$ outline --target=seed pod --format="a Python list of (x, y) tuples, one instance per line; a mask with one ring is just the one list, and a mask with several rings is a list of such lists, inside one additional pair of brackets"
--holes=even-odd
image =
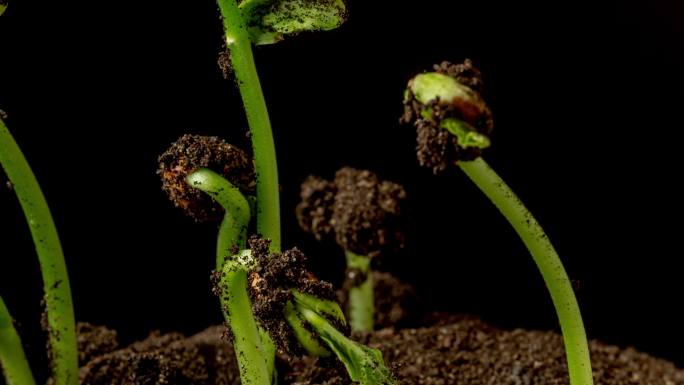
[(338, 170), (334, 181), (330, 182), (320, 178), (311, 176), (303, 183), (301, 193), (302, 201), (298, 204), (296, 212), (301, 227), (316, 236), (319, 240), (333, 235), (337, 243), (344, 249), (355, 253), (372, 257), (382, 253), (396, 251), (404, 246), (402, 211), (406, 200), (406, 194), (401, 185), (386, 181), (380, 181), (376, 174), (369, 171), (346, 167)]
[(186, 181), (187, 176), (201, 168), (208, 168), (218, 173), (240, 189), (245, 194), (254, 193), (255, 181), (253, 166), (250, 158), (245, 152), (217, 137), (213, 137), (185, 134), (158, 158), (159, 166), (157, 173), (162, 181), (162, 190), (166, 192), (175, 206), (180, 208), (189, 216), (198, 221), (215, 221), (221, 219), (224, 211), (222, 207), (206, 194), (190, 186)]
[(435, 174), (442, 172), (450, 165), (462, 160), (471, 160), (480, 156), (482, 150), (490, 145), (489, 139), (493, 126), (493, 122), (491, 112), (481, 96), (482, 82), (479, 70), (473, 67), (470, 59), (461, 64), (442, 63), (434, 67), (436, 72), (423, 73), (418, 75), (409, 81), (404, 100), (405, 112), (400, 121), (413, 124), (417, 131), (417, 156), (421, 165), (431, 168)]

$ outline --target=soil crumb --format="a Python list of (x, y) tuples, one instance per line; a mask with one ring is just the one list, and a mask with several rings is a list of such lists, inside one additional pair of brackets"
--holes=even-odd
[(406, 193), (402, 186), (392, 182), (380, 180), (377, 175), (367, 170), (360, 170), (349, 167), (345, 167), (337, 171), (334, 181), (329, 181), (313, 176), (308, 177), (301, 187), (301, 200), (296, 209), (297, 217), (302, 229), (311, 233), (319, 240), (333, 234), (337, 243), (344, 249), (362, 255), (372, 257), (382, 254), (395, 252), (403, 247), (405, 242), (403, 216), (406, 204)]
[(200, 168), (208, 168), (220, 174), (246, 194), (253, 193), (255, 188), (255, 176), (251, 159), (245, 152), (217, 137), (194, 135), (185, 134), (179, 139), (165, 152), (158, 158), (159, 166), (157, 173), (160, 177), (162, 182), (162, 190), (166, 192), (176, 207), (180, 208), (189, 216), (198, 221), (216, 221), (222, 219), (224, 209), (205, 193), (193, 188), (186, 183), (186, 177)]
[(89, 323), (78, 323), (76, 327), (79, 364), (84, 365), (92, 359), (97, 356), (112, 352), (119, 347), (117, 336), (117, 332), (102, 326), (96, 326)]

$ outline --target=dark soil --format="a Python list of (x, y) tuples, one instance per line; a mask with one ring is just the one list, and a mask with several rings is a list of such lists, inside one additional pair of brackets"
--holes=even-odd
[(333, 233), (337, 243), (344, 249), (362, 255), (371, 257), (395, 252), (403, 247), (404, 239), (402, 214), (406, 204), (406, 193), (402, 186), (392, 182), (380, 180), (376, 174), (366, 170), (360, 170), (349, 167), (345, 167), (337, 171), (333, 182), (312, 176), (306, 179), (301, 188), (301, 201), (296, 210), (300, 226), (306, 231), (313, 233), (319, 240)]
[(221, 175), (241, 190), (245, 194), (253, 193), (255, 186), (255, 176), (251, 159), (245, 152), (227, 143), (222, 138), (186, 134), (172, 144), (170, 148), (159, 157), (159, 168), (157, 172), (162, 181), (162, 190), (166, 192), (175, 206), (180, 208), (189, 216), (198, 221), (217, 221), (223, 218), (223, 208), (205, 193), (193, 188), (186, 183), (187, 176), (201, 168), (208, 168)]
[[(434, 326), (412, 329), (398, 329), (388, 328), (360, 337), (363, 342), (382, 350), (385, 358), (395, 369), (398, 379), (402, 384), (525, 385), (554, 385), (569, 384), (561, 338), (557, 333), (521, 330), (503, 331), (474, 318), (462, 316), (439, 316), (433, 318)], [(113, 351), (91, 359), (81, 370), (82, 384), (114, 384), (141, 385), (184, 384), (205, 385), (239, 384), (238, 371), (231, 346), (223, 336), (223, 327), (213, 327), (187, 339), (176, 333), (161, 336), (157, 334), (124, 349)], [(629, 348), (625, 349), (592, 341), (590, 345), (596, 385), (684, 385), (684, 371), (667, 362)], [(280, 384), (320, 385), (350, 384), (344, 369), (332, 361), (314, 359), (309, 357), (285, 359), (281, 358), (279, 365)]]

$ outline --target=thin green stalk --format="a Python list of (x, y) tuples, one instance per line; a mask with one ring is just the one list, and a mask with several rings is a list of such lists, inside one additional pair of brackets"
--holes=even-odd
[(531, 254), (542, 276), (549, 291), (559, 319), (565, 345), (571, 385), (592, 385), (593, 381), (590, 357), (586, 335), (578, 303), (568, 276), (559, 257), (548, 238), (539, 224), (515, 194), (487, 163), (481, 157), (473, 161), (463, 161), (459, 162), (460, 167), (494, 204), (506, 218), (521, 238)]
[(32, 374), (22, 346), (20, 338), (15, 329), (9, 312), (1, 296), (0, 298), (0, 367), (3, 371), (7, 385), (35, 385), (35, 381)]
[(257, 181), (256, 193), (257, 201), (256, 223), (258, 233), (271, 240), (271, 249), (276, 252), (281, 250), (280, 211), (278, 177), (276, 153), (272, 131), (267, 109), (253, 57), (251, 41), (240, 10), (235, 0), (217, 0), (223, 20), (226, 44), (230, 52), (231, 65), (239, 87), (245, 109), (248, 122), (250, 127)]
[(187, 179), (188, 184), (208, 194), (224, 208), (225, 212), (224, 218), (220, 225), (219, 234), (217, 238), (216, 270), (220, 271), (226, 258), (233, 255), (233, 249), (236, 245), (240, 251), (246, 248), (247, 229), (251, 218), (250, 205), (240, 190), (227, 180), (210, 169), (202, 168), (189, 175)]
[(234, 337), (233, 343), (240, 371), (242, 384), (259, 385), (271, 385), (275, 370), (275, 347), (269, 336), (257, 323), (253, 315), (251, 302), (247, 290), (247, 273), (249, 268), (243, 260), (233, 252), (236, 245), (239, 250), (246, 250), (246, 236), (251, 215), (249, 203), (239, 189), (224, 178), (211, 170), (204, 168), (198, 170), (187, 177), (188, 184), (212, 196), (225, 210), (225, 216), (220, 226), (217, 242), (216, 269), (221, 272), (220, 286), (222, 291), (220, 298), (225, 320), (229, 324)]
[(349, 289), (349, 297), (350, 324), (352, 331), (372, 331), (374, 327), (374, 290), (372, 277), (372, 273), (370, 267), (370, 258), (355, 254), (346, 250), (347, 267), (350, 269), (356, 269), (365, 276), (364, 281), (358, 285)]
[(26, 159), (2, 120), (0, 120), (0, 162), (11, 182), (25, 214), (35, 245), (41, 269), (44, 288), (47, 319), (49, 330), (49, 341), (53, 371), (53, 378), (55, 385), (77, 385), (79, 376), (75, 324), (71, 292), (66, 266), (57, 231), (47, 204), (37, 181)]

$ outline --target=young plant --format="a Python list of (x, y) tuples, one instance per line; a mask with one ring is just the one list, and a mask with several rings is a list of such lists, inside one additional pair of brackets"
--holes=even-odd
[[(276, 346), (270, 336), (274, 337), (282, 350), (293, 350), (298, 343), (311, 355), (324, 356), (331, 354), (310, 330), (324, 332), (328, 339), (324, 339), (340, 357), (348, 368), (353, 379), (368, 385), (387, 382), (369, 382), (368, 378), (384, 378), (379, 371), (387, 371), (378, 351), (368, 349), (331, 330), (345, 324), (343, 313), (332, 299), (332, 286), (315, 280), (302, 266), (304, 258), (296, 251), (271, 254), (268, 241), (253, 239), (247, 248), (246, 237), (252, 213), (248, 200), (237, 185), (247, 186), (247, 193), (253, 177), (247, 155), (217, 138), (185, 135), (160, 157), (160, 168), (158, 172), (162, 179), (163, 188), (178, 207), (197, 220), (218, 219), (224, 210), (217, 243), (217, 265), (215, 277), (215, 292), (220, 298), (225, 318), (232, 331), (234, 347), (243, 383), (258, 384), (270, 384), (275, 382), (274, 360)], [(315, 312), (320, 317), (332, 317), (330, 323), (312, 316), (309, 312)], [(325, 288), (319, 292), (311, 291), (314, 287)], [(305, 328), (305, 321), (316, 324)], [(272, 286), (264, 287), (267, 281)], [(310, 317), (304, 318), (303, 311)]]
[(593, 379), (587, 339), (579, 307), (569, 278), (558, 255), (540, 225), (515, 194), (485, 161), (481, 156), (481, 152), (490, 145), (489, 136), (493, 127), (492, 114), (480, 95), (482, 84), (480, 73), (467, 59), (463, 64), (454, 65), (446, 62), (434, 67), (434, 72), (419, 74), (409, 81), (404, 100), (405, 110), (402, 122), (413, 123), (417, 130), (417, 152), (419, 163), (432, 169), (433, 173), (439, 173), (454, 165), (460, 167), (493, 203), (509, 222), (527, 247), (541, 273), (553, 301), (559, 320), (565, 344), (571, 385), (592, 385)]
[(256, 219), (257, 232), (271, 241), (271, 249), (279, 252), (281, 244), (279, 189), (275, 147), (269, 117), (251, 49), (253, 44), (270, 44), (282, 40), (285, 36), (307, 31), (325, 30), (334, 29), (343, 23), (346, 17), (346, 7), (342, 0), (244, 0), (239, 4), (234, 0), (217, 0), (222, 18), (225, 34), (225, 42), (228, 49), (230, 66), (240, 90), (250, 130), (257, 178), (256, 193), (257, 204)]
[(347, 265), (347, 275), (352, 284), (349, 290), (349, 306), (350, 324), (353, 331), (372, 331), (374, 326), (374, 291), (371, 260), (395, 252), (404, 246), (403, 224), (401, 215), (406, 199), (406, 194), (402, 186), (392, 182), (381, 181), (373, 172), (346, 167), (337, 171), (334, 181), (329, 181), (313, 176), (308, 177), (301, 187), (301, 201), (296, 208), (297, 218), (302, 229), (313, 234), (319, 240), (334, 237), (337, 244), (345, 250)]
[(221, 220), (217, 239), (216, 256), (216, 271), (222, 284), (219, 294), (225, 319), (232, 331), (234, 348), (243, 383), (256, 384), (271, 384), (274, 373), (274, 351), (272, 343), (258, 325), (252, 313), (250, 300), (247, 291), (246, 270), (241, 268), (239, 251), (246, 249), (247, 230), (252, 217), (250, 206), (243, 192), (253, 192), (254, 174), (250, 160), (246, 153), (216, 137), (206, 137), (194, 135), (184, 135), (159, 157), (160, 166), (158, 173), (162, 180), (162, 187), (175, 205), (197, 221)]
[[(36, 249), (43, 279), (45, 307), (49, 340), (49, 350), (52, 368), (52, 379), (55, 385), (78, 385), (78, 361), (74, 314), (71, 293), (67, 271), (61, 246), (55, 225), (49, 209), (39, 185), (26, 159), (1, 118), (0, 119), (0, 163), (8, 177), (18, 198), (28, 223)], [(17, 340), (11, 337), (6, 341), (14, 345), (5, 347), (16, 352), (19, 347)], [(20, 365), (21, 359), (16, 357), (9, 361), (3, 360), (3, 365)], [(21, 368), (16, 367), (8, 370), (23, 372)], [(11, 330), (5, 329), (7, 336), (11, 336)], [(25, 374), (22, 378), (28, 381), (30, 377)], [(0, 324), (9, 322), (6, 317)], [(0, 344), (5, 343), (0, 339)]]

